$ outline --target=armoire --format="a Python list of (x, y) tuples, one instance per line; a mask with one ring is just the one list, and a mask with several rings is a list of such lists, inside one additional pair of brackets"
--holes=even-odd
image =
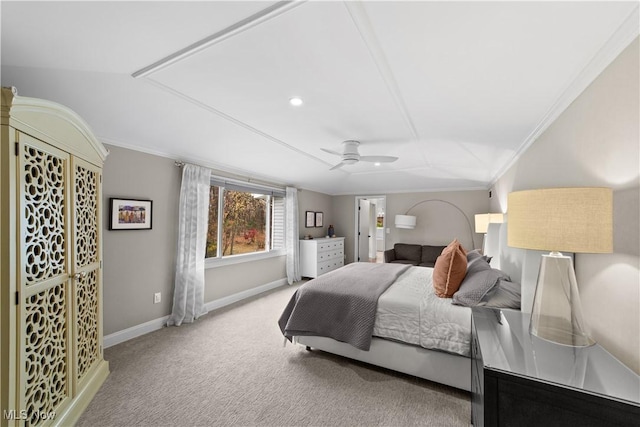
[(18, 96), (15, 88), (2, 88), (1, 102), (0, 183), (0, 400), (1, 411), (0, 426), (71, 425), (77, 420), (109, 374), (108, 363), (103, 359), (102, 258), (102, 167), (108, 152), (78, 115), (64, 106), (45, 100)]

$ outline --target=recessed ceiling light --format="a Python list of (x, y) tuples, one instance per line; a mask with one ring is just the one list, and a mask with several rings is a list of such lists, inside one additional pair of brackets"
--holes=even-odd
[(375, 161), (374, 166), (380, 166), (381, 163), (380, 162), (376, 162)]
[(289, 101), (291, 105), (296, 106), (300, 106), (303, 104), (303, 100), (299, 97), (291, 97)]

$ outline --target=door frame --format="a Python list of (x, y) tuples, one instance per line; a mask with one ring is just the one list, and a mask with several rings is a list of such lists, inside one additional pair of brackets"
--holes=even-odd
[(384, 206), (385, 214), (383, 218), (383, 249), (385, 246), (386, 237), (387, 211), (387, 202), (386, 195), (373, 195), (367, 196), (361, 195), (359, 196), (355, 196), (354, 201), (354, 223), (353, 227), (354, 233), (354, 245), (353, 262), (358, 262), (359, 241), (358, 231), (359, 233), (359, 201), (362, 199), (366, 200), (375, 199), (384, 199)]

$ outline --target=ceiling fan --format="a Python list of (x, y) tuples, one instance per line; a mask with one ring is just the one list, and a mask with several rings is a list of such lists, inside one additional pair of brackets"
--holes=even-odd
[(389, 163), (398, 160), (398, 157), (388, 156), (361, 156), (358, 152), (358, 147), (360, 142), (353, 140), (342, 141), (344, 147), (342, 153), (327, 149), (321, 148), (325, 152), (336, 155), (341, 157), (342, 161), (338, 164), (332, 167), (330, 170), (338, 169), (344, 165), (349, 165), (354, 164), (360, 161), (363, 161), (379, 163)]

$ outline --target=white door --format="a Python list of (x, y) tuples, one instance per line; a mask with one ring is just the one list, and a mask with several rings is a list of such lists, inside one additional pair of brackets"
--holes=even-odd
[(358, 255), (356, 261), (363, 262), (368, 262), (369, 258), (370, 216), (370, 201), (361, 198), (359, 201), (358, 214)]
[(369, 218), (369, 229), (368, 233), (369, 235), (369, 239), (368, 256), (369, 260), (376, 260), (376, 234), (377, 212), (377, 204), (375, 200), (370, 201)]

